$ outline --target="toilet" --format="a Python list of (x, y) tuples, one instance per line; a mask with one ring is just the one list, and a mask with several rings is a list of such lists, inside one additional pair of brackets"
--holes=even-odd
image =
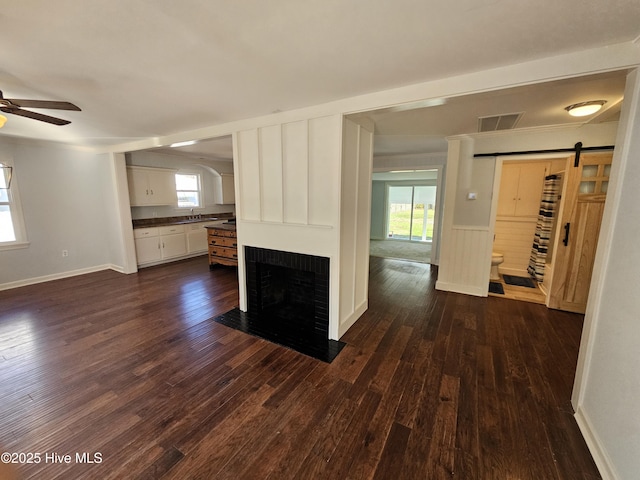
[(490, 275), (490, 280), (495, 281), (500, 281), (498, 266), (504, 262), (504, 257), (502, 253), (493, 252), (492, 255)]

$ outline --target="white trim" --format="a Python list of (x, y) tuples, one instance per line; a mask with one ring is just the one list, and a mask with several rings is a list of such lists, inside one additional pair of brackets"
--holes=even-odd
[(620, 477), (616, 473), (613, 463), (603, 447), (584, 409), (580, 408), (575, 412), (574, 417), (583, 436), (596, 465), (603, 480), (616, 480)]
[(42, 283), (82, 275), (107, 270), (113, 270), (119, 273), (124, 273), (123, 267), (111, 264), (97, 265), (99, 266), (90, 267), (69, 271), (59, 273), (19, 280), (17, 281), (0, 284), (0, 291), (12, 289), (30, 285)]
[(484, 226), (462, 225), (452, 225), (451, 230), (477, 231), (482, 232), (488, 232), (492, 229), (488, 226)]
[(31, 245), (29, 241), (25, 241), (23, 242), (12, 242), (0, 243), (0, 251), (12, 250), (17, 249), (22, 249), (27, 248)]

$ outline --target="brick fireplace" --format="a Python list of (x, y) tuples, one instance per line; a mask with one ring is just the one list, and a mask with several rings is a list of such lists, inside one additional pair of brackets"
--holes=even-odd
[(245, 251), (245, 258), (247, 297), (247, 313), (253, 318), (262, 318), (266, 321), (275, 322), (297, 334), (318, 336), (324, 339), (328, 339), (329, 319), (329, 258), (246, 246)]

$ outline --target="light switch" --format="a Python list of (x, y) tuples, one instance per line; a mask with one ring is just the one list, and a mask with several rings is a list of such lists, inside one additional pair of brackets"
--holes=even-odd
[(468, 200), (476, 200), (477, 198), (477, 193), (475, 192), (468, 192), (467, 197)]

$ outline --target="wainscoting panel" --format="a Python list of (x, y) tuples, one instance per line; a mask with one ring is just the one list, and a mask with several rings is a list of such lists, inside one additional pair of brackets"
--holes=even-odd
[(281, 126), (279, 125), (264, 127), (259, 129), (259, 148), (260, 156), (262, 221), (283, 223), (283, 164), (282, 143)]
[(504, 262), (499, 268), (501, 273), (516, 275), (527, 276), (527, 269), (534, 237), (537, 219), (533, 218), (522, 219), (518, 218), (499, 217), (496, 221), (495, 230), (495, 238), (493, 250), (504, 254)]
[(283, 217), (285, 223), (291, 223), (304, 224), (308, 223), (309, 154), (308, 149), (308, 121), (294, 122), (282, 125), (283, 166), (282, 170), (283, 178)]
[(488, 227), (479, 227), (457, 226), (453, 225), (448, 242), (442, 246), (440, 269), (437, 285), (437, 289), (480, 296), (487, 296), (492, 244), (491, 237)]

